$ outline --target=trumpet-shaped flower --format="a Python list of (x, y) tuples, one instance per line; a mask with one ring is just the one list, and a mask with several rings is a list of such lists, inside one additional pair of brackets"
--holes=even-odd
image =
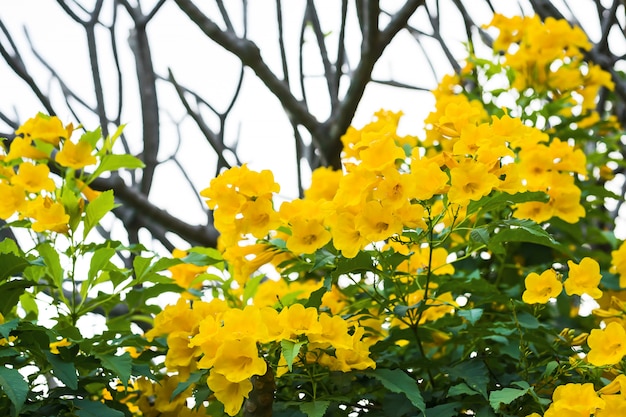
[(600, 268), (598, 262), (591, 258), (585, 256), (578, 265), (571, 261), (568, 261), (569, 273), (568, 279), (564, 283), (565, 290), (568, 295), (581, 295), (585, 293), (595, 299), (602, 297), (602, 292), (598, 287), (602, 276), (600, 273)]
[(257, 346), (257, 342), (252, 337), (246, 337), (239, 339), (225, 339), (216, 352), (213, 371), (223, 375), (229, 382), (238, 383), (248, 379), (254, 375), (263, 375), (267, 370), (267, 365), (264, 359), (260, 358)]
[(611, 272), (617, 273), (619, 275), (620, 279), (619, 283), (621, 288), (626, 288), (626, 242), (623, 242), (618, 249), (611, 252)]
[(20, 185), (12, 185), (0, 180), (0, 194), (2, 197), (0, 200), (0, 218), (6, 220), (23, 207), (26, 203), (26, 198), (25, 189)]
[(220, 401), (224, 406), (224, 411), (230, 416), (234, 416), (238, 413), (242, 406), (244, 399), (247, 398), (253, 387), (251, 382), (247, 379), (236, 383), (229, 380), (222, 374), (212, 371), (207, 379), (207, 385), (213, 392), (218, 401)]
[(28, 203), (23, 213), (24, 215), (33, 219), (32, 230), (38, 233), (45, 231), (49, 231), (61, 233), (66, 233), (68, 230), (68, 223), (70, 218), (62, 204), (47, 197), (43, 198), (40, 194), (36, 199), (29, 202)]
[(544, 415), (544, 417), (579, 416), (588, 416), (596, 411), (605, 407), (605, 401), (600, 398), (595, 391), (593, 384), (589, 383), (582, 384), (576, 383), (568, 383), (568, 384), (557, 386), (553, 394), (553, 401), (549, 408)]
[(85, 141), (80, 141), (76, 144), (67, 139), (63, 144), (63, 148), (57, 154), (55, 158), (56, 162), (62, 166), (75, 169), (80, 169), (86, 166), (95, 164), (97, 161), (96, 157), (92, 154), (93, 148), (89, 142)]
[(318, 320), (318, 314), (316, 309), (312, 307), (306, 308), (301, 304), (294, 304), (285, 308), (279, 313), (278, 320), (280, 326), (283, 330), (283, 338), (288, 339), (295, 339), (300, 335), (321, 334), (323, 329)]
[(343, 256), (347, 258), (354, 258), (363, 247), (369, 242), (356, 227), (355, 222), (355, 215), (347, 211), (340, 211), (332, 214), (327, 220), (332, 236), (333, 244), (336, 249), (341, 251)]
[(587, 339), (587, 342), (590, 348), (590, 352), (587, 356), (588, 362), (595, 366), (612, 365), (619, 363), (626, 354), (626, 331), (622, 325), (617, 322), (611, 322), (603, 329), (592, 329)]
[(73, 129), (74, 128), (70, 125), (63, 127), (62, 123), (58, 117), (54, 116), (49, 116), (39, 113), (36, 117), (28, 119), (27, 121), (16, 130), (16, 135), (21, 135), (26, 138), (42, 140), (42, 141), (50, 143), (55, 146), (59, 145), (60, 138), (69, 138)]
[(289, 250), (296, 254), (309, 254), (314, 252), (328, 243), (331, 238), (330, 232), (325, 228), (321, 222), (314, 220), (310, 220), (299, 218), (292, 220), (291, 234), (286, 241), (286, 245)]
[(375, 242), (384, 240), (402, 231), (402, 223), (398, 218), (393, 215), (393, 212), (386, 208), (378, 201), (369, 201), (355, 219), (355, 225), (357, 229), (365, 238), (371, 242)]
[(554, 298), (560, 294), (563, 288), (563, 285), (560, 280), (558, 275), (554, 269), (550, 269), (545, 271), (540, 275), (534, 272), (529, 274), (525, 279), (525, 285), (526, 289), (522, 295), (522, 300), (528, 304), (544, 304), (548, 302), (550, 298)]
[(488, 167), (482, 163), (471, 160), (466, 160), (458, 166), (450, 170), (451, 180), (451, 186), (448, 195), (451, 202), (463, 205), (468, 204), (470, 200), (476, 201), (491, 192), (493, 188), (498, 186), (499, 180), (496, 176), (490, 173)]
[(41, 164), (36, 165), (29, 162), (24, 162), (19, 165), (18, 174), (11, 177), (11, 183), (21, 185), (26, 191), (36, 193), (44, 190), (52, 192), (55, 188), (55, 182), (49, 177), (50, 171), (47, 165)]
[(6, 156), (6, 161), (11, 161), (20, 158), (27, 158), (37, 160), (47, 159), (48, 155), (44, 152), (38, 149), (32, 145), (32, 138), (24, 138), (17, 136), (12, 142), (8, 153)]
[(361, 167), (367, 170), (374, 171), (382, 171), (386, 168), (393, 167), (397, 159), (403, 159), (405, 156), (404, 150), (396, 144), (392, 135), (386, 135), (369, 143), (369, 145), (358, 154), (361, 160)]

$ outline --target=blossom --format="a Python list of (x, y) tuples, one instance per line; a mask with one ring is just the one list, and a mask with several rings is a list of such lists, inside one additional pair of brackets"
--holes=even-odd
[(604, 408), (606, 402), (598, 396), (594, 389), (593, 384), (589, 383), (582, 384), (576, 383), (568, 383), (568, 384), (557, 386), (553, 394), (553, 402), (543, 417), (578, 416), (587, 416), (599, 409)]
[(344, 173), (340, 170), (334, 170), (328, 167), (319, 167), (313, 171), (311, 181), (310, 187), (304, 191), (304, 195), (305, 199), (315, 201), (332, 201), (339, 187), (339, 184)]
[(287, 339), (296, 339), (298, 335), (321, 334), (323, 329), (318, 320), (318, 314), (316, 309), (312, 307), (305, 308), (302, 304), (294, 304), (285, 308), (279, 313), (278, 320), (280, 325), (283, 330), (283, 334), (282, 338)]
[(494, 187), (498, 186), (499, 180), (496, 176), (488, 172), (488, 167), (482, 163), (471, 160), (466, 160), (450, 170), (451, 180), (451, 184), (448, 196), (450, 201), (462, 205), (468, 204), (470, 200), (476, 201), (491, 192)]
[(605, 402), (605, 407), (601, 409), (596, 412), (595, 417), (621, 417), (626, 416), (626, 398), (622, 395), (602, 395), (601, 399), (602, 398)]
[(75, 144), (69, 140), (66, 140), (63, 144), (61, 151), (57, 153), (55, 159), (58, 164), (65, 167), (76, 169), (80, 169), (86, 166), (95, 164), (97, 161), (96, 157), (92, 154), (93, 148), (89, 142), (83, 140)]
[(618, 249), (611, 252), (611, 272), (619, 274), (620, 279), (619, 283), (621, 288), (626, 288), (626, 241), (620, 245)]
[(29, 119), (15, 131), (16, 135), (21, 135), (25, 138), (29, 138), (33, 140), (38, 139), (56, 146), (59, 144), (60, 138), (68, 138), (71, 134), (73, 127), (70, 125), (63, 127), (62, 123), (58, 117), (45, 115), (45, 114), (40, 113), (33, 118)]
[(553, 268), (545, 271), (540, 275), (534, 272), (529, 274), (525, 279), (525, 285), (526, 289), (522, 295), (522, 300), (528, 304), (544, 304), (548, 302), (550, 298), (553, 298), (557, 296), (561, 293), (563, 286), (559, 278), (559, 276)]
[(381, 171), (394, 165), (396, 160), (405, 158), (404, 150), (396, 144), (394, 138), (388, 134), (373, 141), (363, 150), (359, 154), (361, 161), (361, 166), (365, 169), (372, 171)]
[(267, 198), (259, 198), (255, 200), (248, 201), (241, 206), (241, 233), (250, 233), (255, 237), (261, 239), (267, 236), (270, 230), (274, 230), (280, 226), (280, 220), (277, 212), (273, 209), (273, 205), (271, 200)]
[(248, 379), (254, 375), (263, 375), (267, 370), (267, 365), (264, 359), (259, 357), (256, 341), (250, 337), (244, 337), (240, 339), (230, 339), (224, 340), (216, 353), (212, 372), (216, 372), (222, 375), (229, 381), (234, 383), (238, 383)]
[(224, 410), (229, 416), (234, 416), (238, 413), (242, 406), (245, 397), (246, 399), (252, 389), (252, 383), (247, 379), (236, 383), (229, 380), (223, 375), (215, 371), (211, 371), (207, 380), (207, 385), (213, 392), (218, 401), (220, 401), (224, 406)]
[(617, 322), (612, 322), (607, 325), (605, 329), (592, 329), (587, 339), (587, 342), (590, 348), (590, 352), (587, 356), (588, 362), (596, 366), (614, 365), (620, 362), (626, 353), (626, 331), (622, 325)]
[(341, 251), (343, 256), (347, 258), (354, 258), (363, 247), (369, 242), (356, 227), (355, 222), (355, 215), (347, 211), (339, 211), (332, 214), (326, 221), (330, 228), (333, 245), (336, 249)]
[(29, 162), (24, 162), (19, 165), (18, 173), (11, 177), (11, 183), (21, 185), (26, 191), (36, 193), (44, 190), (52, 192), (55, 188), (55, 182), (49, 177), (50, 171), (47, 165), (41, 164), (36, 165)]
[(50, 198), (39, 195), (35, 200), (29, 201), (23, 214), (27, 217), (35, 219), (31, 227), (33, 231), (40, 233), (44, 231), (49, 231), (61, 233), (66, 233), (68, 230), (68, 224), (70, 217), (65, 211), (64, 207), (60, 202), (54, 201)]
[(6, 156), (6, 161), (11, 161), (20, 158), (27, 158), (36, 160), (47, 159), (48, 155), (44, 152), (38, 149), (32, 145), (32, 139), (28, 138), (24, 138), (17, 136), (19, 137), (15, 137), (11, 143), (8, 154)]
[(602, 276), (600, 273), (600, 268), (598, 262), (591, 258), (585, 256), (578, 265), (571, 261), (568, 261), (569, 273), (568, 279), (564, 283), (565, 290), (568, 295), (582, 295), (584, 292), (596, 300), (602, 296), (602, 292), (598, 287)]
[(25, 189), (20, 185), (12, 185), (0, 180), (0, 194), (3, 198), (0, 198), (0, 218), (6, 220), (23, 207), (26, 203), (26, 198)]
[(319, 322), (321, 325), (322, 329), (321, 333), (309, 335), (308, 340), (313, 343), (319, 343), (326, 346), (331, 346), (335, 348), (351, 349), (353, 346), (353, 341), (351, 336), (348, 332), (348, 324), (341, 316), (334, 316), (324, 313), (319, 315)]
[(286, 242), (287, 248), (292, 252), (298, 254), (308, 254), (314, 252), (328, 243), (331, 238), (331, 233), (318, 221), (299, 218), (292, 221), (291, 230), (291, 236), (289, 236)]
[(401, 232), (402, 230), (402, 223), (398, 218), (393, 215), (392, 211), (386, 208), (378, 201), (370, 201), (364, 205), (362, 210), (355, 218), (355, 225), (357, 229), (365, 238), (371, 242), (381, 241)]

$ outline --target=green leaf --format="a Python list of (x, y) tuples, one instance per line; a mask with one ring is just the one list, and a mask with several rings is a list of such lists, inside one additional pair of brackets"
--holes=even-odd
[(5, 254), (13, 254), (19, 256), (22, 254), (17, 244), (13, 239), (9, 238), (6, 238), (0, 242), (0, 253)]
[(79, 140), (79, 142), (87, 142), (92, 148), (96, 148), (97, 143), (100, 139), (102, 136), (101, 127), (99, 127), (93, 131), (87, 131), (82, 134)]
[(507, 405), (511, 403), (515, 400), (525, 395), (529, 391), (525, 389), (505, 388), (497, 391), (492, 391), (489, 396), (489, 400), (490, 404), (494, 411), (498, 411), (501, 404)]
[(545, 230), (539, 225), (530, 220), (524, 220), (512, 219), (506, 221), (499, 225), (500, 229), (495, 232), (491, 237), (489, 241), (489, 248), (498, 253), (503, 253), (504, 249), (504, 244), (511, 242), (525, 242), (537, 244), (544, 246), (553, 248), (563, 253), (569, 253), (568, 249), (557, 241)]
[(264, 275), (256, 275), (247, 280), (244, 288), (243, 295), (243, 303), (246, 304), (249, 299), (253, 298), (257, 291), (257, 289), (261, 282), (265, 277)]
[(83, 238), (86, 238), (89, 233), (100, 221), (106, 214), (116, 207), (112, 190), (108, 190), (103, 192), (95, 199), (87, 204), (86, 210), (86, 214), (84, 222)]
[(75, 366), (73, 362), (68, 362), (64, 361), (56, 355), (46, 351), (46, 354), (48, 361), (52, 366), (54, 375), (64, 383), (68, 387), (75, 390), (78, 388), (78, 380)]
[(312, 292), (307, 301), (305, 304), (305, 307), (310, 307), (319, 308), (319, 307), (322, 303), (322, 299), (324, 295), (328, 292), (328, 289), (324, 286), (323, 286), (318, 289)]
[(355, 257), (350, 259), (341, 257), (337, 259), (337, 267), (331, 274), (333, 278), (337, 278), (342, 275), (350, 273), (359, 272), (370, 271), (375, 268), (373, 266), (373, 261), (371, 256), (368, 252), (364, 251), (360, 251)]
[(456, 380), (461, 379), (471, 388), (480, 393), (486, 400), (487, 396), (487, 386), (489, 382), (489, 377), (488, 370), (484, 363), (478, 360), (467, 360), (459, 363), (454, 366), (447, 369), (451, 380)]
[(483, 313), (483, 309), (479, 308), (473, 308), (475, 309), (463, 310), (458, 310), (457, 313), (459, 316), (464, 318), (470, 322), (473, 325), (481, 318)]
[(287, 363), (288, 368), (291, 373), (292, 369), (294, 361), (298, 355), (301, 347), (306, 343), (304, 342), (295, 342), (285, 339), (284, 338), (281, 342), (282, 353)]
[(49, 244), (49, 243), (45, 242), (37, 246), (38, 251), (43, 260), (46, 267), (46, 272), (51, 278), (53, 283), (56, 287), (60, 289), (63, 283), (64, 273), (63, 268), (62, 268), (58, 251)]
[(104, 172), (113, 171), (121, 169), (133, 169), (142, 168), (146, 165), (141, 160), (131, 155), (125, 154), (120, 155), (116, 154), (108, 154), (103, 156), (100, 164), (92, 174), (87, 182), (88, 183), (99, 176)]
[(29, 390), (28, 384), (18, 370), (9, 368), (2, 366), (0, 369), (0, 386), (4, 392), (13, 404), (15, 409), (13, 415), (19, 415), (21, 409), (26, 400), (26, 397)]
[(0, 335), (4, 336), (3, 337), (3, 338), (8, 339), (10, 335), (10, 332), (16, 328), (17, 328), (19, 322), (19, 318), (16, 318), (1, 324), (0, 325)]
[(463, 382), (453, 386), (449, 389), (447, 396), (467, 395), (477, 395), (481, 394), (477, 391), (468, 386), (466, 383)]
[(128, 352), (123, 352), (125, 353), (119, 356), (111, 355), (97, 355), (101, 362), (104, 367), (111, 371), (121, 380), (126, 388), (132, 369), (132, 358)]
[(546, 202), (549, 200), (549, 196), (545, 192), (537, 191), (532, 192), (528, 191), (523, 193), (509, 194), (504, 192), (486, 196), (477, 201), (471, 201), (468, 206), (467, 211), (467, 216), (477, 212), (485, 213), (491, 211), (498, 210), (503, 208), (510, 207), (515, 204), (533, 201)]
[(25, 289), (37, 284), (30, 281), (24, 280), (13, 280), (0, 285), (0, 313), (5, 316), (18, 304), (20, 296), (27, 290)]
[(100, 272), (104, 270), (106, 266), (109, 262), (112, 256), (116, 253), (116, 249), (103, 247), (104, 248), (99, 248), (94, 252), (90, 262), (90, 266), (87, 275), (87, 280), (81, 287), (81, 296), (83, 299), (86, 298), (87, 293), (98, 277)]
[(304, 413), (309, 417), (323, 417), (327, 409), (330, 404), (330, 401), (315, 401), (311, 402), (307, 402), (300, 405), (300, 410)]
[(173, 391), (170, 397), (170, 401), (173, 401), (175, 397), (183, 392), (193, 385), (200, 381), (200, 380), (208, 371), (198, 371), (190, 374), (188, 378), (184, 381), (179, 382), (177, 386)]
[(375, 378), (381, 382), (385, 388), (394, 393), (403, 393), (410, 400), (413, 405), (421, 411), (424, 412), (426, 407), (418, 386), (415, 380), (400, 369), (381, 369), (383, 368), (370, 372), (368, 372), (367, 375)]
[(125, 414), (121, 411), (112, 409), (103, 403), (98, 401), (94, 401), (83, 399), (73, 399), (74, 405), (79, 409), (75, 412), (77, 417), (124, 417)]
[(0, 253), (0, 281), (3, 281), (11, 277), (17, 276), (21, 274), (26, 267), (29, 266), (29, 262), (25, 259), (12, 253)]

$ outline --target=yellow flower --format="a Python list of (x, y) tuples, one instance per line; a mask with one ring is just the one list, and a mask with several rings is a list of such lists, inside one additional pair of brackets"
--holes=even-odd
[(540, 275), (534, 272), (529, 274), (525, 279), (525, 285), (526, 289), (522, 296), (523, 301), (528, 304), (544, 304), (548, 302), (550, 298), (556, 297), (561, 293), (563, 286), (559, 278), (559, 276), (553, 268), (545, 271)]
[(394, 138), (390, 135), (386, 135), (369, 143), (369, 145), (358, 154), (361, 160), (361, 167), (367, 170), (374, 171), (381, 171), (387, 168), (395, 165), (396, 160), (400, 159), (404, 159), (405, 155), (404, 150), (396, 144)]
[(311, 334), (308, 338), (311, 343), (318, 343), (326, 346), (330, 346), (337, 348), (351, 349), (353, 345), (353, 341), (351, 336), (348, 332), (348, 324), (341, 316), (331, 316), (323, 312), (319, 317), (319, 323), (321, 324), (322, 330), (320, 334)]
[(175, 331), (167, 335), (167, 341), (168, 349), (165, 360), (165, 364), (168, 370), (174, 371), (179, 367), (188, 367), (193, 360), (202, 352), (196, 347), (190, 346), (190, 333), (183, 331)]
[(369, 201), (363, 208), (361, 212), (355, 217), (355, 225), (358, 231), (370, 242), (376, 242), (384, 240), (402, 231), (402, 223), (398, 218), (393, 215), (392, 211), (383, 206), (377, 201)]
[(254, 375), (263, 375), (267, 370), (267, 363), (259, 355), (256, 341), (250, 337), (244, 337), (240, 339), (229, 339), (224, 341), (218, 349), (216, 353), (215, 360), (212, 372), (216, 372), (224, 376), (229, 382), (238, 383), (247, 380)]
[(626, 353), (626, 332), (623, 326), (617, 322), (612, 322), (607, 325), (605, 329), (592, 329), (587, 339), (587, 342), (590, 348), (590, 352), (587, 356), (588, 362), (595, 366), (614, 365), (620, 362)]
[[(145, 334), (147, 340), (151, 341), (156, 337), (178, 331), (184, 331), (191, 334), (196, 331), (202, 318), (196, 311), (191, 309), (188, 300), (180, 298), (175, 305), (168, 305), (154, 318), (154, 327)], [(196, 303), (193, 304), (195, 308)]]
[(55, 158), (56, 162), (62, 166), (75, 169), (80, 169), (86, 166), (95, 164), (97, 161), (96, 157), (92, 155), (93, 149), (91, 145), (86, 141), (79, 141), (77, 145), (67, 139), (63, 144), (63, 148), (57, 154)]
[(602, 276), (600, 273), (600, 268), (598, 262), (591, 258), (586, 257), (581, 260), (580, 265), (576, 265), (572, 260), (568, 261), (569, 272), (568, 277), (564, 284), (567, 295), (581, 295), (585, 293), (595, 299), (602, 297), (602, 292), (598, 287)]
[(476, 201), (490, 193), (494, 187), (498, 186), (499, 180), (496, 176), (488, 172), (489, 170), (487, 166), (479, 162), (468, 159), (450, 170), (451, 180), (451, 185), (448, 194), (450, 202), (457, 203), (461, 205), (467, 205), (470, 200)]
[(295, 254), (309, 254), (314, 252), (328, 243), (331, 238), (331, 234), (319, 221), (297, 218), (292, 221), (291, 230), (291, 236), (289, 236), (286, 242), (287, 249), (288, 249)]
[(63, 127), (62, 122), (55, 116), (49, 116), (39, 113), (36, 117), (28, 119), (25, 123), (16, 130), (16, 135), (21, 135), (32, 140), (38, 139), (56, 146), (59, 144), (60, 138), (69, 138), (73, 129), (74, 128), (70, 125)]
[(47, 159), (48, 155), (44, 152), (39, 150), (32, 145), (32, 139), (28, 138), (16, 137), (12, 142), (10, 147), (9, 152), (6, 156), (6, 161), (11, 161), (20, 158), (28, 158), (36, 160)]
[(332, 168), (324, 167), (320, 167), (313, 171), (310, 186), (304, 193), (305, 199), (315, 201), (332, 201), (339, 187), (340, 180), (343, 176), (343, 172), (340, 170), (333, 170)]
[(318, 320), (318, 313), (316, 309), (312, 307), (306, 308), (301, 304), (293, 304), (292, 306), (286, 307), (279, 313), (278, 320), (280, 326), (283, 330), (283, 334), (282, 338), (287, 339), (295, 339), (300, 335), (321, 334), (322, 330), (322, 327)]
[(335, 351), (335, 358), (327, 356), (330, 360), (326, 365), (330, 369), (334, 371), (350, 372), (352, 370), (364, 370), (368, 368), (376, 368), (376, 362), (369, 357), (369, 349), (367, 344), (362, 341), (362, 338), (364, 334), (364, 327), (357, 327), (352, 336), (352, 345), (349, 349), (341, 348), (337, 348)]
[(336, 249), (341, 251), (343, 256), (347, 258), (354, 258), (362, 248), (368, 244), (369, 242), (356, 227), (355, 222), (355, 215), (347, 211), (337, 211), (331, 214), (327, 220), (332, 236), (333, 244)]
[(589, 383), (582, 384), (576, 383), (567, 383), (569, 384), (557, 386), (553, 394), (553, 402), (543, 417), (581, 416), (587, 416), (597, 411), (605, 406), (605, 401), (600, 398), (596, 393), (594, 389), (593, 384)]
[(602, 398), (606, 403), (604, 408), (597, 411), (594, 417), (621, 417), (626, 416), (626, 398), (622, 395), (602, 395)]
[(230, 339), (237, 339), (250, 338), (257, 342), (266, 343), (272, 340), (269, 336), (267, 325), (265, 323), (259, 307), (247, 305), (243, 310), (235, 308), (230, 309), (223, 314), (222, 318), (223, 326), (220, 330), (221, 338), (225, 340)]
[(626, 288), (626, 241), (620, 245), (618, 249), (611, 252), (611, 272), (616, 273), (621, 277), (619, 282), (621, 288)]
[(50, 342), (49, 345), (50, 352), (53, 354), (60, 354), (59, 347), (67, 347), (72, 345), (72, 343), (65, 338), (62, 339), (54, 342)]
[(426, 271), (430, 268), (431, 272), (435, 275), (444, 275), (453, 274), (455, 271), (455, 267), (447, 262), (448, 253), (445, 248), (439, 247), (432, 250), (432, 254), (430, 246), (424, 247), (417, 246), (419, 247), (413, 247), (414, 254), (408, 259), (409, 269), (407, 272), (414, 273), (418, 271)]
[(243, 204), (240, 210), (242, 215), (241, 222), (241, 233), (250, 233), (255, 237), (261, 239), (266, 237), (270, 231), (279, 227), (281, 222), (277, 212), (275, 211), (271, 200), (266, 198), (257, 198), (259, 199), (249, 201)]
[(3, 198), (0, 198), (0, 218), (6, 220), (23, 207), (26, 203), (26, 196), (24, 188), (20, 185), (11, 185), (3, 181), (0, 181), (0, 194)]
[(47, 165), (43, 164), (35, 165), (29, 162), (24, 162), (19, 165), (18, 174), (11, 177), (11, 183), (14, 184), (21, 185), (26, 191), (36, 193), (45, 190), (50, 192), (55, 189), (55, 182), (49, 177), (50, 171)]
[(207, 379), (207, 385), (213, 392), (218, 401), (219, 401), (224, 405), (224, 409), (227, 414), (231, 416), (235, 416), (241, 408), (244, 400), (249, 394), (252, 389), (252, 383), (248, 380), (244, 380), (240, 382), (236, 383), (231, 382), (223, 375), (213, 370)]
[(50, 231), (60, 233), (66, 233), (68, 230), (68, 223), (70, 218), (62, 204), (47, 197), (43, 198), (40, 194), (36, 199), (29, 202), (26, 209), (23, 214), (28, 217), (35, 219), (31, 227), (33, 231), (40, 233), (46, 231)]

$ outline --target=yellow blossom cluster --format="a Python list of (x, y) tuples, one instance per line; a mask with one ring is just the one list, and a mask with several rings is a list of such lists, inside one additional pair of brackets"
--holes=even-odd
[[(17, 213), (18, 218), (32, 220), (32, 230), (36, 232), (49, 231), (63, 233), (67, 232), (70, 216), (56, 194), (56, 184), (52, 178), (48, 162), (53, 161), (64, 168), (79, 169), (97, 162), (96, 157), (92, 154), (94, 149), (88, 141), (80, 141), (75, 145), (70, 139), (74, 128), (71, 124), (64, 127), (56, 116), (47, 116), (40, 113), (35, 117), (28, 120), (16, 131), (16, 136), (0, 158), (0, 194), (4, 196), (0, 201), (0, 218), (7, 221)], [(82, 182), (79, 186), (85, 190), (84, 195), (93, 197), (94, 192)]]
[(565, 283), (561, 283), (561, 274), (557, 273), (554, 269), (549, 269), (540, 274), (534, 273), (530, 273), (525, 279), (525, 285), (526, 289), (522, 297), (523, 301), (529, 304), (545, 304), (552, 298), (557, 297), (565, 287), (566, 295), (581, 295), (586, 294), (595, 299), (602, 297), (602, 291), (598, 288), (602, 276), (600, 273), (600, 267), (597, 261), (589, 257), (585, 257), (577, 264), (570, 260), (568, 264), (569, 269), (568, 278)]
[(235, 415), (240, 409), (244, 400), (252, 389), (251, 376), (264, 375), (267, 371), (268, 364), (263, 357), (263, 352), (267, 353), (266, 349), (260, 350), (261, 346), (280, 345), (286, 341), (294, 343), (306, 342), (306, 351), (301, 356), (299, 350), (287, 358), (283, 348), (276, 375), (281, 376), (296, 363), (316, 363), (333, 371), (347, 372), (356, 369), (362, 370), (375, 367), (375, 363), (369, 356), (369, 345), (363, 338), (365, 329), (354, 323), (349, 323), (339, 316), (318, 312), (316, 308), (295, 304), (283, 308), (280, 312), (273, 308), (248, 305), (242, 309), (229, 307), (225, 301), (216, 299), (209, 302), (195, 301), (191, 304), (182, 297), (175, 305), (168, 306), (155, 319), (154, 327), (145, 335), (149, 340), (166, 335), (169, 348), (165, 360), (167, 369), (185, 377), (197, 369), (209, 369), (208, 385), (216, 397), (224, 406), (228, 415)]
[(584, 32), (579, 26), (572, 26), (565, 20), (559, 20), (549, 17), (543, 21), (537, 15), (526, 17), (516, 16), (509, 18), (502, 15), (496, 15), (488, 27), (497, 27), (500, 32), (493, 45), (494, 51), (504, 53), (504, 62), (515, 71), (516, 75), (513, 87), (522, 90), (529, 88), (539, 92), (548, 91), (562, 93), (575, 91), (583, 97), (582, 107), (586, 110), (592, 109), (598, 92), (601, 87), (614, 88), (610, 75), (595, 64), (583, 64), (584, 52), (590, 50), (592, 46)]

